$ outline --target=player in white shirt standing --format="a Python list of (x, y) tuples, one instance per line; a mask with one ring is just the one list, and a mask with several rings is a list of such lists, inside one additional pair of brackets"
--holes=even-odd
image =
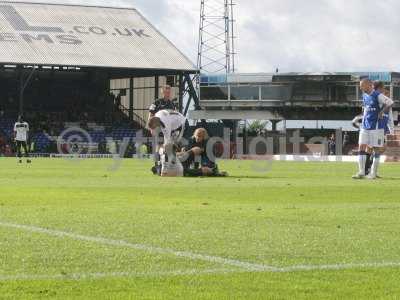
[(160, 128), (164, 138), (161, 156), (161, 163), (162, 167), (160, 176), (171, 177), (183, 176), (183, 167), (180, 161), (176, 157), (176, 146), (182, 138), (186, 127), (187, 118), (177, 111), (161, 110), (152, 117), (149, 118), (148, 124), (148, 128), (152, 130), (153, 134), (156, 134), (155, 129)]
[(29, 129), (29, 124), (23, 120), (22, 116), (19, 116), (17, 121), (14, 126), (14, 138), (16, 143), (17, 151), (17, 155), (19, 159), (19, 163), (22, 163), (22, 153), (21, 148), (23, 148), (25, 155), (27, 159), (27, 163), (31, 163), (31, 161), (29, 158), (29, 153), (28, 149), (27, 144)]

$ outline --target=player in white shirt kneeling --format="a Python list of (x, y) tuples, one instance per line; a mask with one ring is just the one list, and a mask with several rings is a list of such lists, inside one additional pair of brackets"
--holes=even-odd
[(24, 121), (22, 116), (19, 116), (17, 121), (14, 126), (14, 138), (16, 143), (17, 151), (17, 156), (19, 159), (19, 163), (22, 163), (22, 153), (21, 148), (23, 148), (25, 156), (27, 159), (27, 163), (31, 163), (31, 161), (29, 158), (29, 153), (27, 145), (29, 129), (29, 125), (28, 123)]

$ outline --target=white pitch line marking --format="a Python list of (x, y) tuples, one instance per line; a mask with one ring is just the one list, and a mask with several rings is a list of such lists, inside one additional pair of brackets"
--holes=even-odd
[(67, 238), (106, 245), (129, 248), (142, 251), (185, 258), (215, 263), (237, 267), (249, 271), (279, 271), (279, 268), (265, 265), (241, 261), (222, 257), (199, 254), (186, 251), (180, 251), (167, 248), (155, 247), (147, 245), (130, 243), (122, 240), (116, 240), (99, 237), (88, 236), (67, 232), (32, 226), (10, 223), (0, 222), (0, 226), (3, 227), (12, 228), (26, 231), (39, 233), (62, 238)]
[(235, 270), (225, 269), (210, 269), (198, 270), (195, 269), (191, 270), (186, 270), (151, 272), (122, 272), (100, 273), (86, 273), (64, 274), (55, 274), (51, 275), (41, 274), (32, 275), (27, 274), (7, 275), (0, 275), (0, 282), (11, 281), (23, 281), (58, 280), (73, 280), (77, 281), (91, 279), (116, 278), (136, 278), (155, 277), (159, 278), (163, 277), (186, 276), (194, 275), (211, 274), (224, 274), (228, 273), (235, 272)]
[(326, 270), (329, 271), (340, 270), (361, 269), (365, 269), (370, 268), (375, 269), (389, 267), (393, 267), (397, 268), (400, 267), (400, 262), (375, 262), (370, 263), (362, 263), (356, 264), (358, 263), (340, 264), (318, 265), (297, 265), (285, 267), (281, 267), (278, 272), (288, 273), (289, 272), (312, 271), (322, 271)]
[[(213, 275), (236, 274), (245, 274), (252, 271), (228, 269), (212, 269), (198, 270), (194, 269), (192, 270), (185, 270), (158, 272), (123, 272), (101, 273), (80, 273), (74, 274), (32, 275), (23, 274), (13, 275), (0, 275), (0, 282), (15, 281), (30, 281), (53, 280), (72, 280), (77, 281), (95, 279), (120, 278), (139, 278), (154, 277), (158, 278), (180, 276), (188, 276), (205, 275), (209, 274)], [(363, 269), (370, 268), (375, 269), (389, 267), (400, 267), (400, 262), (387, 262), (383, 263), (346, 264), (326, 265), (303, 265), (280, 268), (276, 270), (254, 271), (256, 273), (291, 273), (295, 272), (324, 271), (346, 270)]]
[(237, 267), (242, 269), (242, 271), (236, 270), (226, 270), (218, 269), (200, 270), (178, 271), (151, 273), (103, 273), (62, 275), (30, 275), (0, 276), (0, 281), (11, 280), (67, 279), (77, 279), (111, 277), (136, 277), (155, 276), (157, 277), (168, 276), (211, 274), (244, 273), (249, 272), (286, 273), (294, 272), (348, 270), (349, 269), (365, 269), (370, 268), (375, 269), (388, 267), (392, 267), (396, 268), (400, 267), (400, 262), (383, 262), (338, 264), (320, 265), (298, 265), (283, 267), (276, 267), (260, 264), (250, 263), (221, 257), (198, 254), (190, 252), (150, 246), (139, 244), (135, 244), (124, 241), (108, 239), (99, 237), (86, 236), (62, 231), (47, 229), (39, 227), (0, 222), (0, 226), (10, 228), (45, 234), (58, 237), (68, 238), (107, 245), (129, 248), (154, 253), (166, 255), (171, 255), (179, 257), (216, 263)]

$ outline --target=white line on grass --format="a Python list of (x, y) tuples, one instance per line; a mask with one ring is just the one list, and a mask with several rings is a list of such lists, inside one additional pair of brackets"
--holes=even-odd
[(340, 270), (359, 269), (365, 269), (370, 268), (375, 269), (389, 267), (393, 267), (397, 268), (400, 267), (400, 262), (381, 262), (377, 263), (362, 263), (358, 264), (354, 263), (346, 264), (341, 264), (319, 265), (297, 265), (279, 268), (278, 272), (282, 272), (287, 273), (287, 272), (308, 271)]
[(20, 281), (57, 280), (77, 280), (75, 281), (92, 279), (115, 278), (138, 278), (155, 277), (159, 278), (163, 277), (186, 276), (194, 275), (211, 274), (222, 274), (235, 272), (237, 270), (223, 269), (206, 269), (202, 270), (194, 269), (192, 270), (186, 270), (151, 272), (122, 272), (100, 273), (86, 273), (64, 274), (54, 274), (50, 275), (44, 274), (27, 275), (29, 274), (5, 275), (0, 275), (0, 282), (9, 281)]
[(142, 251), (166, 255), (172, 255), (178, 257), (187, 258), (193, 260), (197, 260), (237, 267), (249, 271), (279, 271), (279, 268), (265, 265), (246, 262), (222, 257), (199, 254), (186, 251), (182, 251), (166, 248), (157, 247), (141, 244), (135, 244), (120, 240), (116, 240), (99, 237), (88, 236), (62, 231), (49, 229), (33, 226), (23, 225), (11, 223), (0, 222), (0, 226), (10, 228), (50, 235), (56, 237), (67, 238), (107, 245), (129, 248)]
[[(33, 275), (22, 274), (14, 275), (0, 275), (0, 282), (15, 281), (31, 281), (54, 280), (73, 280), (75, 281), (97, 279), (118, 278), (143, 278), (154, 277), (159, 278), (181, 276), (213, 275), (236, 274), (245, 274), (251, 271), (232, 269), (210, 269), (198, 270), (195, 269), (191, 270), (185, 270), (158, 272), (123, 272), (101, 273), (77, 273), (73, 274)], [(277, 270), (253, 271), (257, 273), (290, 273), (297, 272), (320, 271), (350, 270), (359, 269), (365, 269), (370, 268), (375, 269), (389, 267), (400, 267), (400, 263), (392, 262), (388, 262), (384, 263), (345, 264), (323, 265), (305, 265), (293, 266), (281, 268), (277, 268)]]
[(243, 270), (221, 269), (215, 269), (197, 270), (145, 273), (93, 273), (89, 274), (55, 275), (20, 275), (0, 276), (0, 281), (15, 280), (31, 280), (72, 279), (76, 280), (83, 279), (113, 277), (157, 277), (187, 275), (212, 274), (242, 273), (253, 272), (288, 273), (294, 272), (315, 271), (346, 270), (355, 269), (375, 269), (389, 267), (400, 268), (400, 262), (378, 262), (354, 264), (307, 265), (298, 265), (283, 267), (276, 267), (260, 264), (250, 263), (221, 257), (198, 254), (190, 252), (150, 246), (130, 243), (125, 241), (108, 239), (100, 237), (84, 236), (84, 235), (32, 226), (9, 223), (0, 222), (0, 226), (4, 227), (17, 229), (49, 235), (57, 237), (66, 238), (114, 246), (129, 248), (154, 253), (174, 256), (222, 264), (241, 268)]

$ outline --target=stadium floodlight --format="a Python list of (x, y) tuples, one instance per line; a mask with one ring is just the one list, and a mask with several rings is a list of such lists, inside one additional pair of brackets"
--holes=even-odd
[(197, 66), (201, 73), (216, 74), (226, 73), (226, 74), (235, 72), (235, 39), (233, 31), (234, 31), (234, 16), (233, 18), (234, 5), (233, 0), (201, 0), (200, 22), (199, 31), (198, 54)]

